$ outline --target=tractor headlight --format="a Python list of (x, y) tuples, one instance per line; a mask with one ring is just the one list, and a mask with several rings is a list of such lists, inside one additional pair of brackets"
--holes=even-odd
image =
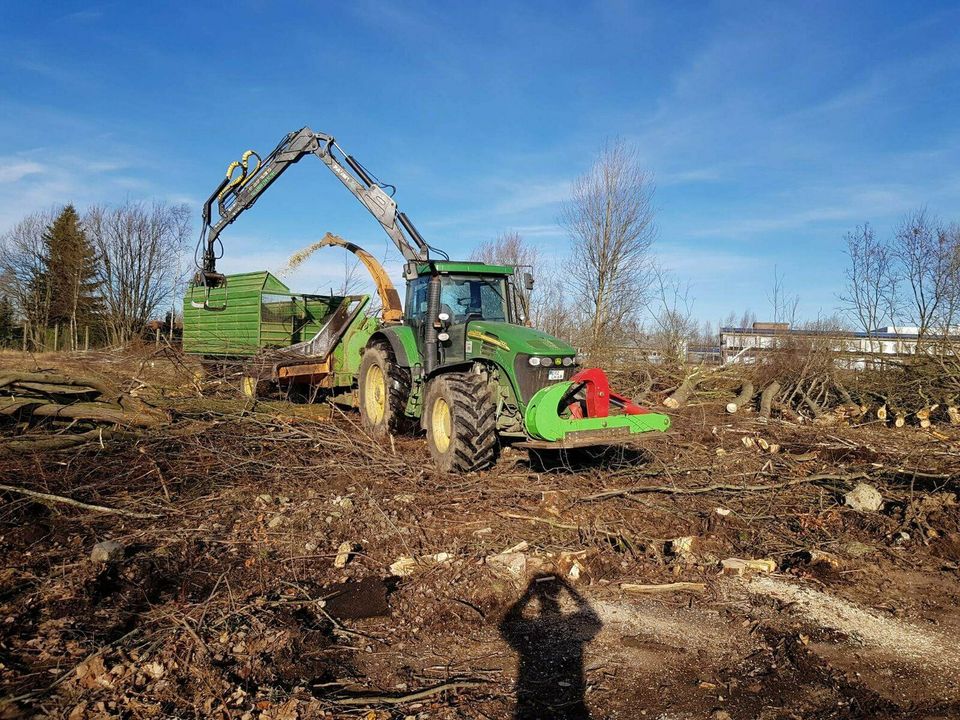
[(566, 356), (568, 357), (563, 357), (562, 362), (563, 366), (568, 366), (572, 365), (574, 361), (572, 357)]
[(531, 356), (528, 361), (531, 366), (539, 366), (541, 363), (541, 357)]
[(450, 337), (449, 333), (443, 332), (442, 332), (438, 334), (438, 340), (445, 342), (449, 340), (451, 338)]
[(578, 352), (575, 357), (574, 359), (574, 363), (578, 366), (582, 366), (585, 359), (585, 358), (584, 354)]

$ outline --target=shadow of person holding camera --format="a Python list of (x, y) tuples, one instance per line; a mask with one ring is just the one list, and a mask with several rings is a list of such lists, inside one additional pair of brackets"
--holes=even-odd
[[(590, 715), (585, 703), (584, 648), (603, 627), (599, 617), (583, 597), (561, 578), (545, 575), (532, 579), (523, 595), (505, 614), (500, 624), (501, 635), (519, 655), (515, 720), (589, 720)], [(564, 612), (563, 603), (571, 607), (571, 612)]]

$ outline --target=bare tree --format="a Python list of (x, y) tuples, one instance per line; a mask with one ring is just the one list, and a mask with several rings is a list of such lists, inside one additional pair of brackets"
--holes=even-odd
[(45, 281), (45, 246), (44, 235), (57, 210), (30, 213), (0, 238), (0, 284), (3, 294), (10, 298), (17, 314), (23, 322), (26, 339), (29, 346), (37, 350), (45, 349), (50, 303), (50, 287)]
[(678, 364), (685, 362), (688, 342), (697, 335), (697, 323), (693, 316), (693, 298), (691, 297), (689, 284), (684, 285), (668, 271), (658, 265), (654, 265), (653, 272), (656, 292), (648, 307), (654, 330), (651, 334), (654, 346), (664, 360)]
[[(889, 245), (879, 240), (869, 224), (865, 223), (845, 235), (846, 248), (849, 264), (845, 271), (846, 287), (840, 299), (847, 314), (869, 338), (882, 325), (884, 320), (889, 318), (892, 324), (898, 285), (898, 278), (895, 270), (893, 253)], [(870, 350), (875, 352), (874, 341), (870, 340)]]
[[(472, 252), (470, 257), (472, 261), (493, 264), (510, 265), (536, 274), (539, 264), (539, 252), (537, 248), (524, 240), (520, 234), (514, 231), (499, 234), (495, 239), (483, 243)], [(548, 278), (538, 278), (535, 288), (528, 292), (520, 285), (520, 293), (524, 306), (523, 311), (526, 319), (535, 325), (537, 316), (543, 315), (542, 299), (545, 294), (540, 291), (540, 284)]]
[(653, 200), (654, 186), (652, 178), (641, 166), (637, 152), (619, 139), (604, 144), (595, 163), (588, 172), (575, 181), (571, 199), (563, 206), (560, 221), (572, 240), (572, 255), (569, 273), (569, 283), (589, 323), (586, 340), (589, 351), (594, 352), (615, 341), (623, 328), (635, 321), (649, 294), (648, 286), (651, 278), (651, 248), (655, 235)]
[(918, 350), (922, 347), (926, 338), (943, 320), (955, 303), (952, 298), (957, 293), (957, 253), (956, 238), (938, 223), (937, 219), (929, 217), (925, 209), (919, 209), (906, 216), (896, 230), (893, 251), (904, 286), (902, 297), (896, 304), (902, 307), (918, 329)]
[(337, 294), (344, 296), (352, 295), (360, 291), (366, 282), (360, 269), (360, 262), (358, 258), (351, 253), (343, 253), (343, 275), (341, 283), (337, 290)]
[(483, 243), (474, 250), (470, 258), (473, 261), (491, 264), (503, 264), (533, 269), (537, 266), (539, 259), (539, 252), (537, 248), (524, 240), (520, 234), (514, 231), (509, 231), (499, 235), (494, 239)]
[(773, 322), (780, 323), (787, 323), (792, 326), (796, 325), (798, 308), (800, 299), (798, 294), (789, 294), (785, 287), (785, 275), (779, 272), (775, 264), (772, 285), (767, 295), (773, 314)]
[(939, 229), (943, 236), (942, 243), (948, 257), (947, 266), (948, 280), (946, 284), (946, 298), (940, 316), (940, 328), (943, 339), (948, 340), (957, 335), (957, 323), (960, 318), (960, 225), (952, 222), (948, 227)]
[(110, 341), (115, 344), (124, 344), (138, 334), (158, 308), (175, 296), (182, 278), (181, 261), (190, 226), (190, 211), (186, 205), (174, 205), (158, 202), (149, 206), (142, 203), (131, 202), (117, 207), (93, 207), (86, 213), (84, 224), (96, 248), (100, 262), (99, 272), (105, 322)]
[(738, 316), (736, 312), (731, 310), (721, 323), (721, 327), (744, 328), (750, 328), (757, 320), (756, 313), (748, 308)]
[(532, 325), (554, 336), (572, 343), (576, 341), (574, 314), (568, 298), (569, 286), (555, 269), (548, 269), (541, 267), (541, 271), (536, 280), (535, 291), (531, 294), (530, 309)]

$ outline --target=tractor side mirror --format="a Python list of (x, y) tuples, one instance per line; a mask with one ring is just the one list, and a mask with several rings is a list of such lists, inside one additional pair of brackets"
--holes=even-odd
[(534, 279), (533, 275), (529, 272), (524, 272), (523, 277), (524, 284), (524, 288), (528, 291), (532, 290), (534, 286)]

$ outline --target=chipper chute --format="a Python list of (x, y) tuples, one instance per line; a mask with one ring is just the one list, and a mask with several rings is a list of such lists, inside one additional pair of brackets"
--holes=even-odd
[(530, 399), (525, 414), (526, 429), (531, 437), (545, 442), (567, 442), (574, 441), (592, 444), (650, 431), (666, 431), (671, 424), (668, 416), (653, 412), (610, 390), (606, 374), (599, 368), (584, 369), (569, 380), (542, 388)]

